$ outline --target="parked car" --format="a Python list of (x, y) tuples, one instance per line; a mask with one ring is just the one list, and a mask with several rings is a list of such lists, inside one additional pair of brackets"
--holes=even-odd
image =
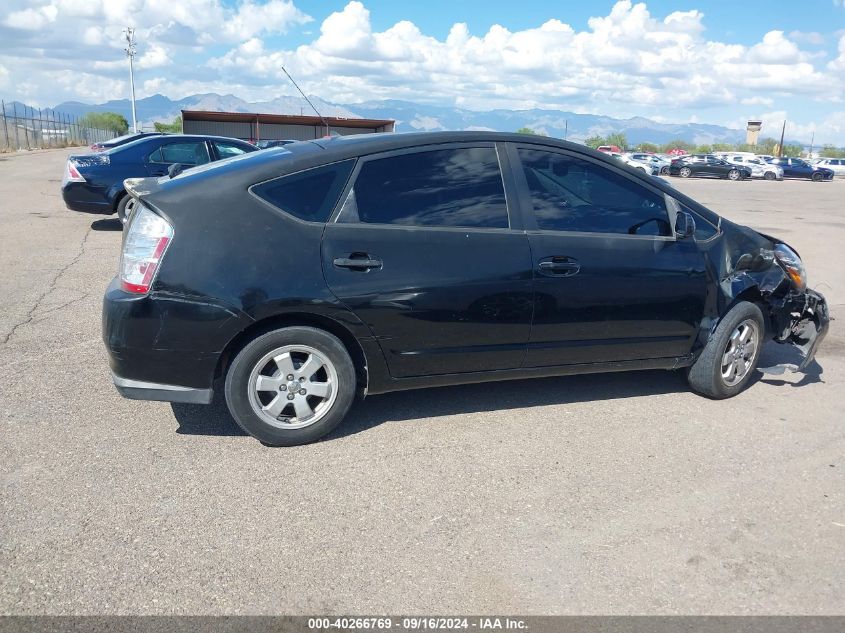
[(208, 404), (219, 387), (236, 422), (256, 438), (270, 445), (297, 445), (322, 438), (341, 422), (356, 397), (406, 389), (486, 381), (632, 369), (685, 369), (692, 389), (714, 399), (734, 396), (750, 383), (765, 340), (798, 345), (807, 366), (829, 327), (826, 299), (806, 286), (806, 274), (798, 254), (783, 242), (727, 220), (669, 186), (583, 146), (545, 137), (483, 132), (448, 132), (392, 135), (363, 135), (299, 143), (196, 169), (171, 178), (127, 180), (136, 207), (126, 231), (118, 273), (103, 297), (103, 335), (116, 388), (128, 398)]
[(780, 158), (776, 157), (767, 160), (767, 162), (780, 166), (783, 170), (785, 178), (790, 178), (809, 179), (816, 182), (832, 180), (834, 175), (833, 170), (823, 167), (815, 166), (800, 158), (784, 157)]
[(607, 155), (627, 165), (644, 173), (644, 174), (657, 176), (660, 172), (658, 167), (653, 164), (648, 164), (631, 159), (628, 155), (614, 152), (606, 152)]
[(833, 171), (835, 177), (845, 177), (845, 158), (829, 158), (823, 157), (813, 164), (814, 166), (828, 169)]
[(648, 165), (656, 166), (661, 175), (669, 175), (669, 168), (671, 164), (671, 160), (657, 155), (639, 152), (634, 152), (627, 155), (629, 158), (635, 161), (644, 163)]
[(623, 150), (619, 147), (615, 145), (603, 145), (598, 147), (597, 146), (597, 151), (610, 154), (612, 153), (621, 154)]
[(744, 154), (725, 154), (717, 156), (729, 163), (746, 167), (751, 170), (751, 178), (758, 178), (768, 180), (783, 180), (784, 175), (783, 170), (780, 166), (767, 162), (762, 159), (752, 155)]
[(265, 149), (273, 147), (278, 147), (290, 144), (296, 142), (296, 140), (288, 139), (265, 139), (263, 140), (258, 140), (255, 144), (258, 149)]
[(686, 178), (693, 176), (712, 178), (725, 178), (736, 181), (751, 178), (752, 173), (749, 168), (729, 163), (710, 154), (696, 154), (679, 158), (672, 161), (669, 171), (670, 175)]
[(124, 180), (128, 178), (167, 175), (170, 167), (177, 163), (187, 169), (194, 166), (258, 150), (254, 145), (236, 139), (208, 136), (167, 134), (147, 136), (102, 152), (88, 155), (72, 155), (68, 158), (61, 187), (62, 196), (67, 207), (74, 211), (103, 214), (117, 213), (119, 219), (125, 223), (127, 218), (127, 206), (130, 201), (124, 188)]
[(164, 133), (154, 132), (137, 132), (124, 135), (105, 141), (95, 143), (90, 146), (90, 149), (95, 152), (100, 152), (143, 138), (151, 136), (158, 136)]

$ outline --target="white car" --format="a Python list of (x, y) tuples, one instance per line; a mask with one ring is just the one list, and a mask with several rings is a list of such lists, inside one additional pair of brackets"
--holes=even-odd
[(759, 157), (747, 154), (722, 154), (718, 156), (729, 163), (744, 166), (751, 170), (752, 178), (756, 178), (768, 180), (783, 180), (784, 173), (782, 167), (768, 162)]
[(640, 161), (634, 160), (627, 155), (612, 152), (608, 154), (618, 160), (649, 175), (660, 175), (660, 168), (653, 164), (647, 164)]
[(653, 154), (638, 152), (632, 152), (625, 155), (633, 161), (641, 162), (650, 165), (657, 166), (660, 174), (664, 175), (668, 175), (671, 162), (672, 161)]
[(815, 161), (814, 166), (827, 168), (833, 171), (835, 177), (845, 177), (845, 158), (827, 158), (823, 157)]

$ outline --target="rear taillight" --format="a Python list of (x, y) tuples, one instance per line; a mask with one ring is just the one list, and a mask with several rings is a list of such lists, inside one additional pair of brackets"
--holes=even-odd
[(76, 166), (72, 161), (73, 160), (68, 160), (66, 164), (66, 168), (63, 180), (63, 183), (72, 182), (86, 182), (85, 178), (81, 175)]
[(172, 225), (139, 202), (132, 216), (124, 242), (119, 271), (121, 287), (124, 291), (137, 294), (145, 294), (149, 292), (162, 258), (173, 237)]

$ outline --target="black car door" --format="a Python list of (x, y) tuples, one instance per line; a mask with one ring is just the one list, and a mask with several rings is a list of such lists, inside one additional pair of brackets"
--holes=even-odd
[(159, 176), (166, 175), (169, 167), (177, 162), (186, 169), (198, 165), (208, 163), (210, 159), (209, 149), (204, 139), (175, 139), (173, 140), (163, 140), (160, 146), (146, 156), (145, 163), (147, 171), (150, 176)]
[(322, 265), (329, 288), (370, 328), (381, 347), (392, 376), (404, 377), (516, 368), (522, 364), (529, 335), (532, 307), (532, 268), (528, 240), (506, 197), (498, 150), (492, 142), (430, 146), (360, 158), (334, 220), (327, 223), (322, 243)]
[(672, 227), (678, 204), (642, 180), (590, 157), (552, 148), (516, 144), (508, 149), (532, 253), (534, 270), (534, 317), (525, 366), (531, 367), (675, 357), (689, 353), (703, 316), (706, 287), (704, 259), (693, 239), (676, 240)]

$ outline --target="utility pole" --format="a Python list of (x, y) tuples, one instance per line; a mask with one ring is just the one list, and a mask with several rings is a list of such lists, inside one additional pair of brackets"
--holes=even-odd
[(134, 76), (134, 69), (133, 64), (136, 53), (135, 32), (135, 28), (127, 27), (124, 31), (125, 38), (128, 46), (124, 49), (129, 60), (131, 96), (132, 126), (133, 131), (138, 132), (137, 122), (135, 97)]
[(782, 128), (782, 132), (778, 151), (778, 157), (783, 157), (783, 149), (785, 130), (786, 120), (784, 120)]
[(814, 141), (814, 132), (813, 130), (811, 138), (811, 142), (808, 155), (808, 159), (812, 159), (813, 158), (812, 153), (813, 155)]
[(566, 119), (565, 122), (565, 127), (564, 140), (567, 140), (568, 132), (568, 119)]

